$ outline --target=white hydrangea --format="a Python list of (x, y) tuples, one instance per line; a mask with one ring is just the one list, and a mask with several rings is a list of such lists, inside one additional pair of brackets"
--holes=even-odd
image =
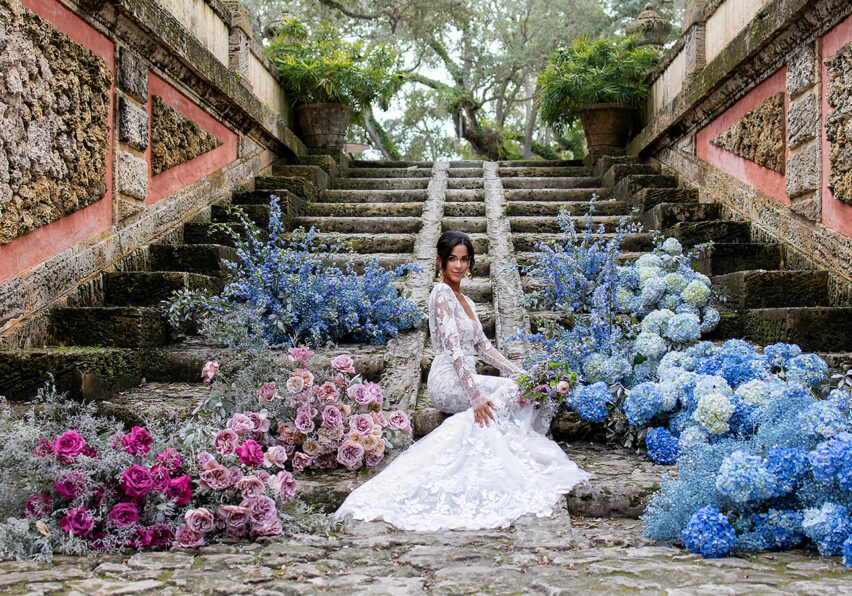
[(688, 451), (702, 445), (706, 444), (709, 439), (709, 434), (701, 426), (695, 425), (697, 426), (690, 426), (682, 431), (679, 438), (679, 446), (682, 451)]
[(663, 338), (656, 334), (643, 331), (636, 338), (634, 342), (634, 347), (637, 353), (651, 360), (659, 360), (666, 352), (666, 344)]
[(710, 278), (704, 274), (698, 272), (694, 272), (694, 279), (700, 282), (708, 287), (712, 286), (712, 282)]
[(646, 307), (650, 307), (654, 305), (658, 302), (665, 292), (665, 283), (660, 277), (655, 277), (644, 281), (642, 285), (641, 300), (642, 305)]
[(645, 253), (640, 256), (636, 261), (636, 266), (640, 268), (645, 267), (651, 267), (659, 269), (663, 269), (663, 262), (661, 258), (657, 255), (650, 253)]
[(659, 301), (659, 307), (669, 309), (674, 311), (683, 303), (682, 298), (678, 295), (667, 291), (662, 297)]
[(741, 385), (736, 389), (735, 394), (745, 402), (762, 407), (768, 404), (771, 393), (769, 387), (765, 381), (755, 379)]
[(661, 360), (658, 370), (658, 374), (661, 380), (672, 378), (672, 376), (680, 373), (680, 371), (686, 371), (681, 367), (681, 363), (684, 356), (683, 352), (674, 350), (665, 354)]
[(687, 303), (698, 307), (703, 306), (708, 302), (711, 293), (709, 285), (705, 285), (702, 281), (695, 279), (687, 285), (681, 294), (683, 301)]
[(658, 267), (644, 266), (640, 266), (642, 267), (637, 267), (637, 271), (639, 279), (640, 284), (642, 285), (649, 280), (661, 277), (663, 272), (662, 268)]
[(618, 307), (620, 311), (626, 311), (630, 309), (631, 302), (634, 298), (634, 294), (629, 289), (622, 287), (618, 287), (615, 294), (615, 300)]
[(600, 366), (606, 361), (606, 357), (598, 352), (594, 352), (585, 358), (583, 362), (583, 371), (586, 382), (593, 382), (599, 380), (600, 374)]
[(679, 391), (676, 382), (670, 380), (662, 381), (657, 385), (663, 397), (663, 411), (670, 411), (677, 407)]
[(666, 253), (672, 256), (678, 256), (682, 254), (682, 246), (680, 242), (676, 239), (671, 237), (666, 239), (662, 245), (662, 250)]
[(700, 399), (704, 396), (712, 393), (719, 394), (726, 396), (732, 396), (733, 392), (726, 379), (717, 375), (699, 375), (694, 391), (694, 395), (696, 399)]
[(693, 417), (702, 427), (712, 434), (721, 434), (727, 432), (730, 428), (728, 422), (735, 410), (735, 406), (728, 397), (719, 393), (709, 393), (699, 399)]
[(679, 273), (669, 273), (664, 278), (664, 282), (666, 283), (667, 291), (676, 294), (680, 294), (685, 289), (689, 282), (685, 276)]
[(651, 333), (662, 335), (665, 333), (665, 323), (675, 315), (671, 310), (665, 309), (653, 311), (646, 315), (641, 324), (642, 330)]
[(708, 333), (712, 331), (717, 327), (721, 320), (721, 316), (718, 310), (710, 306), (705, 306), (701, 311), (701, 324), (700, 329), (702, 333)]

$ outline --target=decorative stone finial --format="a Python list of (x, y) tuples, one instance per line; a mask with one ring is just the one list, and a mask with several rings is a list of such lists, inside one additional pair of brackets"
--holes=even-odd
[(636, 19), (625, 26), (625, 32), (629, 35), (636, 35), (638, 45), (651, 45), (659, 48), (663, 45), (671, 30), (672, 26), (663, 16), (653, 9), (653, 5), (648, 3)]

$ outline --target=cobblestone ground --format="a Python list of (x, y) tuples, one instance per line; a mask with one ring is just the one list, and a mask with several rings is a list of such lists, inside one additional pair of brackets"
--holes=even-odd
[(330, 537), (295, 535), (236, 545), (216, 545), (188, 551), (138, 553), (131, 556), (57, 557), (53, 564), (1, 562), (0, 589), (16, 594), (310, 594), (314, 593), (367, 594), (564, 594), (636, 592), (692, 595), (759, 594), (840, 594), (852, 591), (852, 576), (837, 558), (821, 557), (803, 552), (769, 553), (749, 557), (706, 560), (673, 547), (653, 543), (642, 537), (640, 521), (572, 518), (562, 509), (549, 519), (523, 518), (512, 528), (500, 531), (423, 533), (400, 532), (383, 523), (349, 523), (341, 532)]

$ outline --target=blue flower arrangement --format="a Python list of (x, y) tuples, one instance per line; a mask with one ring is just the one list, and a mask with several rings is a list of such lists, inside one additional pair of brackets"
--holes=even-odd
[(657, 427), (649, 430), (645, 438), (648, 454), (651, 459), (656, 463), (666, 465), (670, 465), (676, 463), (679, 452), (679, 447), (678, 438), (667, 429), (663, 427)]
[(724, 557), (732, 550), (737, 541), (736, 533), (728, 518), (714, 507), (708, 506), (697, 510), (681, 533), (681, 537), (687, 548), (693, 552), (699, 553), (708, 558)]

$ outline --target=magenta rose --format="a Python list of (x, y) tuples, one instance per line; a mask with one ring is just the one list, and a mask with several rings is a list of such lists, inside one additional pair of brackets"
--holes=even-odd
[(257, 394), (258, 400), (261, 405), (265, 404), (271, 401), (275, 398), (276, 392), (276, 387), (274, 382), (266, 382), (258, 389)]
[(337, 461), (351, 471), (358, 469), (362, 466), (362, 459), (364, 454), (364, 450), (362, 446), (352, 441), (346, 441), (338, 447)]
[(238, 413), (233, 415), (226, 423), (226, 427), (234, 431), (239, 435), (255, 430), (253, 421), (245, 414)]
[(154, 533), (152, 529), (140, 526), (136, 526), (133, 531), (127, 543), (128, 546), (139, 549), (146, 548), (152, 545), (152, 541)]
[(150, 472), (148, 469), (138, 465), (133, 465), (125, 470), (121, 477), (121, 486), (127, 496), (133, 498), (145, 495), (153, 486), (153, 480)]
[(214, 518), (211, 512), (205, 508), (197, 508), (199, 509), (189, 510), (184, 514), (184, 519), (188, 528), (193, 532), (200, 534), (205, 534), (211, 532), (214, 528)]
[(204, 535), (199, 533), (193, 532), (186, 524), (181, 524), (177, 529), (174, 538), (174, 546), (181, 548), (194, 548), (203, 546), (204, 542)]
[(305, 361), (314, 355), (314, 352), (306, 346), (299, 346), (297, 347), (292, 347), (288, 349), (289, 354), (289, 358), (291, 362), (300, 363)]
[(53, 501), (52, 496), (48, 493), (36, 493), (27, 500), (25, 508), (25, 517), (32, 517), (37, 518), (50, 516), (53, 512)]
[(373, 395), (368, 390), (364, 384), (357, 384), (350, 386), (347, 390), (347, 395), (360, 406), (365, 407), (372, 403), (373, 399)]
[(202, 369), (201, 376), (203, 383), (210, 383), (215, 375), (219, 368), (219, 363), (215, 361), (209, 361), (205, 363)]
[(183, 464), (180, 453), (175, 448), (168, 448), (156, 456), (156, 461), (160, 463), (169, 473), (171, 475), (177, 474), (181, 471)]
[(98, 457), (98, 452), (92, 447), (88, 445), (86, 445), (83, 449), (81, 454), (87, 457), (93, 458), (93, 459)]
[(347, 355), (340, 355), (332, 358), (331, 364), (334, 369), (342, 373), (354, 374), (355, 372), (353, 359)]
[(408, 417), (403, 411), (394, 411), (389, 418), (389, 425), (392, 429), (397, 430), (406, 434), (411, 434), (411, 425)]
[(54, 487), (58, 494), (65, 499), (72, 500), (81, 495), (82, 495), (89, 483), (89, 478), (82, 472), (75, 471), (66, 474), (58, 481), (54, 483)]
[(294, 421), (296, 429), (303, 433), (307, 434), (311, 432), (315, 429), (315, 424), (309, 410), (306, 410), (301, 407)]
[(291, 501), (295, 496), (298, 484), (292, 474), (286, 471), (282, 471), (277, 474), (269, 477), (268, 484), (276, 498), (283, 503)]
[(293, 455), (291, 459), (291, 464), (294, 471), (298, 472), (302, 472), (306, 468), (310, 466), (312, 461), (312, 458), (306, 454), (301, 452), (298, 452)]
[(149, 526), (148, 530), (151, 532), (150, 546), (164, 547), (170, 544), (174, 537), (172, 530), (168, 526), (161, 524)]
[(280, 534), (283, 529), (281, 521), (276, 516), (276, 518), (267, 523), (262, 525), (254, 524), (252, 526), (252, 534), (262, 536), (274, 536)]
[(55, 442), (53, 446), (53, 450), (60, 459), (65, 462), (69, 462), (81, 454), (85, 447), (85, 439), (75, 430), (69, 430), (62, 434)]
[(365, 463), (368, 468), (374, 467), (383, 460), (384, 456), (384, 452), (367, 452), (365, 455)]
[(126, 451), (132, 455), (143, 455), (149, 452), (153, 440), (149, 433), (143, 428), (135, 426), (131, 428), (131, 433), (122, 438), (122, 444)]
[(60, 522), (60, 528), (67, 533), (73, 536), (84, 537), (88, 536), (94, 524), (94, 517), (88, 508), (84, 506), (80, 506), (68, 510), (66, 514)]
[(359, 414), (349, 417), (349, 428), (362, 436), (366, 436), (371, 434), (375, 425), (375, 424), (371, 416), (367, 414)]
[(268, 448), (264, 456), (264, 465), (267, 467), (276, 466), (280, 468), (283, 468), (288, 458), (285, 447), (278, 445), (274, 445)]
[(159, 465), (155, 465), (150, 468), (152, 483), (152, 489), (161, 492), (166, 492), (170, 484), (170, 475), (168, 471), (164, 466)]
[(199, 474), (199, 480), (202, 487), (214, 490), (224, 490), (234, 484), (230, 470), (221, 465), (205, 470)]
[(46, 438), (40, 438), (37, 445), (33, 451), (33, 455), (37, 457), (46, 457), (54, 454), (54, 443)]
[(256, 441), (249, 439), (235, 450), (240, 459), (241, 463), (248, 466), (255, 466), (260, 465), (263, 461), (263, 452), (260, 446)]
[(260, 479), (253, 475), (249, 476), (244, 476), (235, 486), (241, 493), (243, 498), (247, 500), (252, 500), (262, 495), (264, 491), (264, 483)]
[(236, 432), (230, 429), (224, 429), (217, 433), (214, 444), (217, 452), (220, 456), (224, 457), (234, 453), (239, 442), (239, 437)]
[(332, 405), (327, 405), (324, 409), (322, 415), (322, 426), (329, 429), (334, 429), (343, 425), (343, 418), (339, 409)]
[(192, 485), (190, 477), (187, 475), (186, 475), (171, 479), (167, 493), (168, 499), (175, 501), (177, 505), (186, 505), (192, 497)]
[(135, 503), (129, 502), (122, 502), (114, 505), (109, 512), (109, 520), (114, 526), (121, 527), (130, 527), (139, 519), (140, 513)]

